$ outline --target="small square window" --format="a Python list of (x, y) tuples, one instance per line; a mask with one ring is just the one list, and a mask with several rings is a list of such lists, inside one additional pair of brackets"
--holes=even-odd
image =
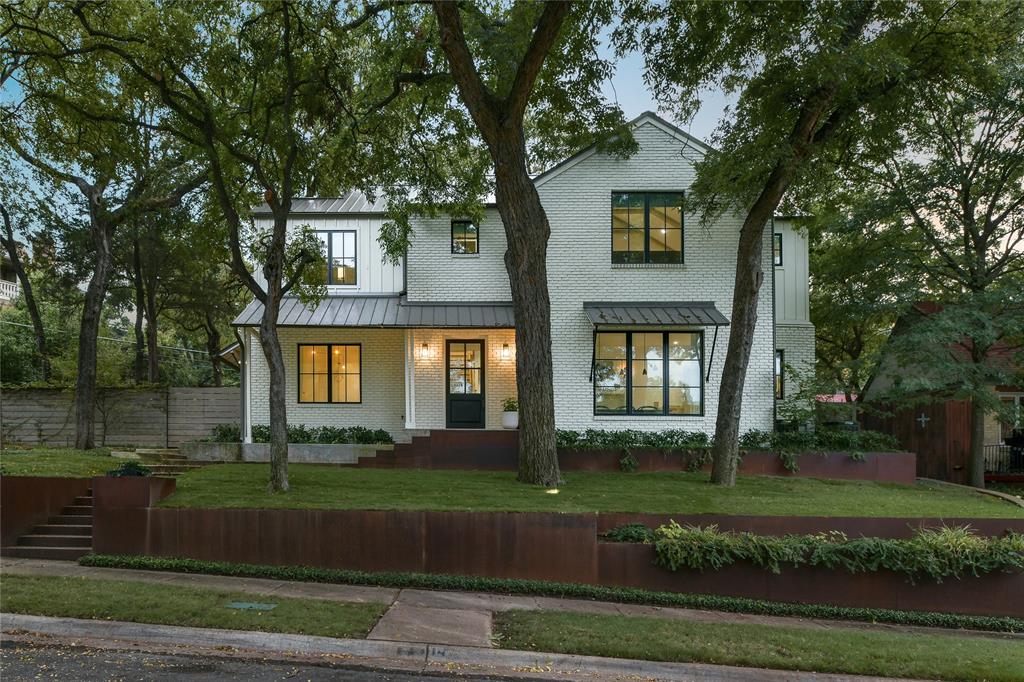
[(477, 225), (473, 221), (463, 220), (453, 220), (451, 224), (451, 253), (456, 254), (475, 254), (479, 253), (479, 230)]
[(683, 195), (679, 193), (653, 193), (634, 192), (630, 193), (613, 193), (611, 198), (612, 216), (612, 263), (678, 264), (683, 262)]

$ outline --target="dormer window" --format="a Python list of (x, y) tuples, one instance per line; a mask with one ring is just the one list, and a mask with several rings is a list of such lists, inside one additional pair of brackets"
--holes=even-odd
[(473, 221), (465, 220), (453, 220), (451, 223), (451, 254), (479, 254), (479, 231), (477, 226)]
[(678, 264), (683, 262), (683, 195), (679, 193), (655, 193), (629, 192), (631, 193), (612, 193), (612, 263), (627, 263)]
[(356, 231), (317, 231), (317, 235), (325, 245), (327, 260), (327, 273), (326, 284), (331, 285), (344, 285), (353, 286), (357, 284), (357, 260)]

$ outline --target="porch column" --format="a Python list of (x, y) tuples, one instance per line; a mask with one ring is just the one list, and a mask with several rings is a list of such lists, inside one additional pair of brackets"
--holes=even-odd
[(404, 360), (405, 380), (405, 429), (416, 429), (415, 406), (415, 377), (416, 373), (415, 352), (415, 330), (408, 327), (405, 331), (405, 356)]

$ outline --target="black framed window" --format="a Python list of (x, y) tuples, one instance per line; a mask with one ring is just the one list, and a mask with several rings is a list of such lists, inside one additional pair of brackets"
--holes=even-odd
[(782, 233), (773, 233), (773, 262), (774, 266), (783, 266), (783, 250)]
[(317, 237), (323, 242), (327, 258), (327, 271), (326, 284), (331, 285), (357, 285), (357, 246), (356, 231), (345, 231), (320, 231), (316, 232)]
[(623, 331), (619, 332), (596, 332), (594, 339), (594, 415), (627, 414), (645, 416), (690, 416), (703, 414), (703, 332), (644, 332)]
[(361, 344), (299, 344), (298, 349), (298, 403), (361, 403)]
[(774, 362), (774, 392), (776, 401), (784, 398), (784, 374), (783, 370), (784, 362), (784, 351), (776, 348)]
[(479, 228), (473, 221), (465, 220), (453, 220), (451, 223), (451, 253), (456, 254), (475, 254), (479, 253)]
[(655, 193), (629, 192), (631, 193), (612, 193), (612, 263), (683, 263), (683, 193)]

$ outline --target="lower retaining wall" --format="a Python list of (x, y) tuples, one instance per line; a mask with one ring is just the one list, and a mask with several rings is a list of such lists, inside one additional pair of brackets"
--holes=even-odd
[[(393, 445), (341, 444), (288, 444), (288, 462), (297, 463), (347, 464), (359, 463), (359, 457), (374, 457), (378, 452), (393, 450)], [(262, 462), (269, 462), (270, 456), (269, 443), (225, 443), (196, 441), (182, 444), (179, 452), (190, 460), (201, 461)]]
[[(176, 557), (266, 565), (297, 565), (370, 571), (418, 572), (528, 579), (698, 593), (722, 594), (787, 601), (1024, 617), (1024, 574), (1001, 574), (911, 587), (902, 576), (884, 572), (856, 575), (814, 568), (784, 569), (779, 576), (752, 566), (735, 566), (714, 573), (672, 572), (654, 566), (651, 546), (599, 542), (598, 532), (639, 515), (337, 510), (208, 509), (150, 507), (173, 490), (173, 481), (145, 478), (105, 479), (95, 481), (93, 550), (98, 553)], [(916, 525), (941, 525), (937, 519), (828, 519), (824, 517), (734, 517), (737, 522), (720, 524), (726, 529), (789, 532), (812, 532), (840, 527), (855, 537), (860, 529), (879, 536), (886, 530), (900, 537)], [(1009, 528), (1024, 533), (1024, 520), (949, 520), (944, 523), (970, 523), (984, 533), (998, 534)], [(730, 517), (674, 517), (681, 522), (708, 522)]]
[(13, 544), (17, 538), (52, 516), (59, 515), (65, 506), (71, 505), (76, 497), (86, 495), (92, 481), (88, 478), (69, 478), (14, 476), (0, 476), (0, 545), (5, 546)]

